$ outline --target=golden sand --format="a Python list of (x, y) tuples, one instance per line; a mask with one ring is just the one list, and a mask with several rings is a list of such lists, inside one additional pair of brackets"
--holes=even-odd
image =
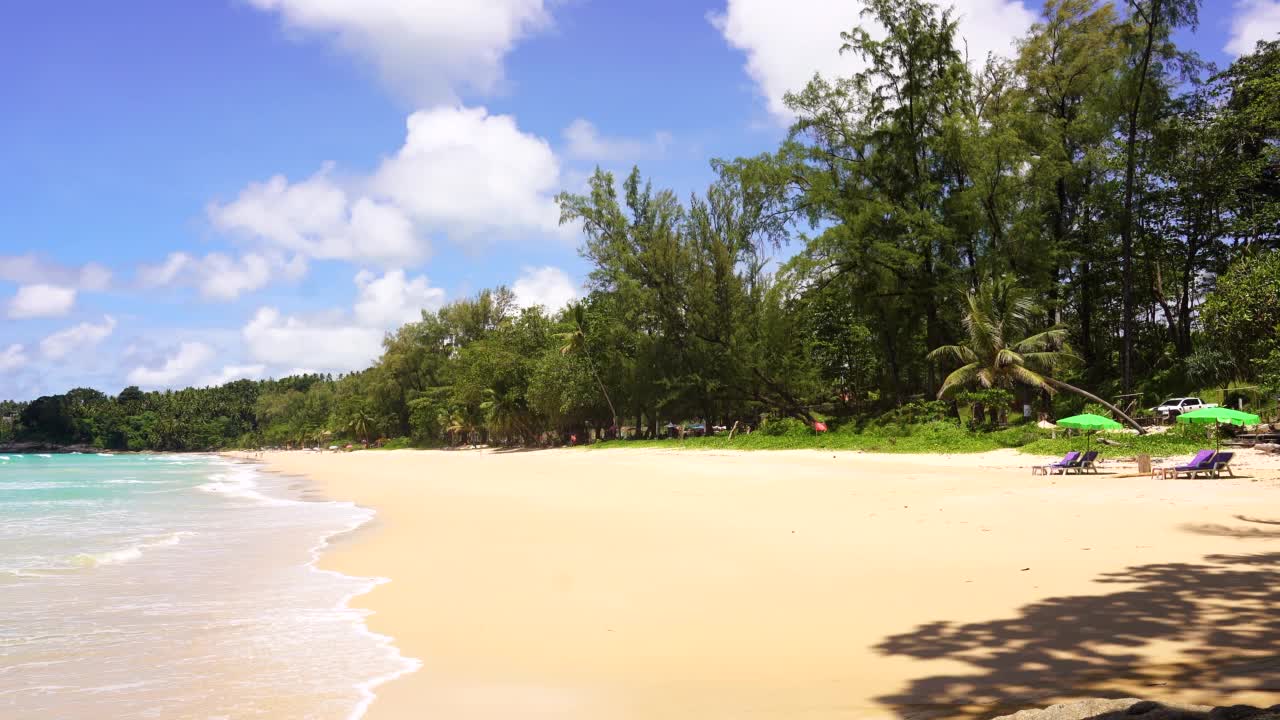
[(991, 717), (999, 711), (1083, 696), (1131, 696), (1214, 704), (1273, 704), (1280, 692), (1280, 628), (1272, 611), (1280, 597), (1280, 486), (1275, 462), (1247, 455), (1238, 462), (1249, 477), (1219, 480), (1158, 480), (1118, 475), (1031, 476), (1032, 459), (1012, 451), (960, 456), (913, 456), (805, 451), (744, 453), (643, 450), (464, 451), (265, 454), (267, 469), (312, 478), (325, 496), (373, 507), (377, 520), (333, 544), (322, 565), (346, 573), (391, 579), (353, 604), (373, 610), (370, 629), (393, 636), (404, 654), (423, 660), (422, 670), (379, 687), (370, 719), (507, 720), (522, 718), (569, 720)]

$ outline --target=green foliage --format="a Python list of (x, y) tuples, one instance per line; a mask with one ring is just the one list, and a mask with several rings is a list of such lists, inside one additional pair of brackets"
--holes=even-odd
[(763, 435), (773, 437), (792, 437), (815, 434), (814, 429), (802, 422), (793, 418), (766, 418), (761, 422), (758, 432)]
[(887, 425), (906, 426), (945, 421), (950, 414), (950, 408), (948, 403), (935, 400), (927, 401), (912, 401), (881, 415), (877, 423), (881, 425)]
[(1221, 355), (1230, 355), (1240, 376), (1252, 378), (1257, 377), (1259, 369), (1268, 373), (1272, 356), (1280, 352), (1280, 335), (1262, 330), (1280, 328), (1280, 252), (1273, 251), (1241, 259), (1218, 279), (1215, 290), (1206, 300), (1204, 310), (1206, 327), (1212, 328), (1212, 336), (1222, 349), (1213, 351)]

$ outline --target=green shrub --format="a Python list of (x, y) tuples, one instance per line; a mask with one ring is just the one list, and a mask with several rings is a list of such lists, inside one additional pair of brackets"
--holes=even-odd
[(758, 432), (766, 436), (775, 437), (803, 435), (812, 435), (813, 432), (806, 423), (794, 418), (766, 418), (761, 423)]

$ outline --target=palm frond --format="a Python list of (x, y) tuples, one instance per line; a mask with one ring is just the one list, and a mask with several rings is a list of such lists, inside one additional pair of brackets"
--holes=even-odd
[(968, 385), (972, 384), (980, 371), (980, 364), (976, 362), (964, 366), (950, 373), (944, 380), (937, 396), (940, 399), (950, 398), (954, 391)]
[(1064, 347), (1068, 332), (1064, 327), (1055, 327), (1030, 336), (1012, 344), (1013, 348), (1020, 352), (1038, 351)]
[(1019, 382), (1023, 384), (1037, 389), (1044, 390), (1052, 394), (1055, 392), (1054, 388), (1049, 384), (1043, 376), (1025, 367), (1018, 366), (1011, 369), (1010, 375)]
[(925, 357), (931, 361), (936, 362), (944, 359), (949, 358), (964, 364), (975, 363), (979, 360), (970, 348), (958, 345), (947, 345), (936, 348)]
[(1024, 353), (1023, 357), (1025, 366), (1039, 373), (1051, 373), (1066, 365), (1082, 362), (1080, 358), (1068, 352), (1056, 351)]
[(994, 361), (995, 366), (999, 368), (1007, 368), (1015, 366), (1019, 366), (1023, 364), (1023, 358), (1017, 353), (1007, 348), (1003, 348), (998, 350), (995, 356)]

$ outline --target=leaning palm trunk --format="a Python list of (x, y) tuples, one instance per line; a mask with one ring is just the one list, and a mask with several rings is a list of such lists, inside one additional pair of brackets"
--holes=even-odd
[(596, 380), (605, 399), (610, 409), (612, 418), (612, 427), (617, 428), (617, 415), (614, 406), (602, 380), (595, 368), (594, 363), (591, 358), (589, 353), (584, 353), (591, 371)]
[(1104, 406), (1116, 416), (1120, 418), (1136, 430), (1141, 435), (1146, 434), (1146, 430), (1139, 424), (1112, 404), (1084, 390), (1069, 384), (1049, 377), (1044, 377), (1045, 382), (1057, 389), (1074, 393)]

